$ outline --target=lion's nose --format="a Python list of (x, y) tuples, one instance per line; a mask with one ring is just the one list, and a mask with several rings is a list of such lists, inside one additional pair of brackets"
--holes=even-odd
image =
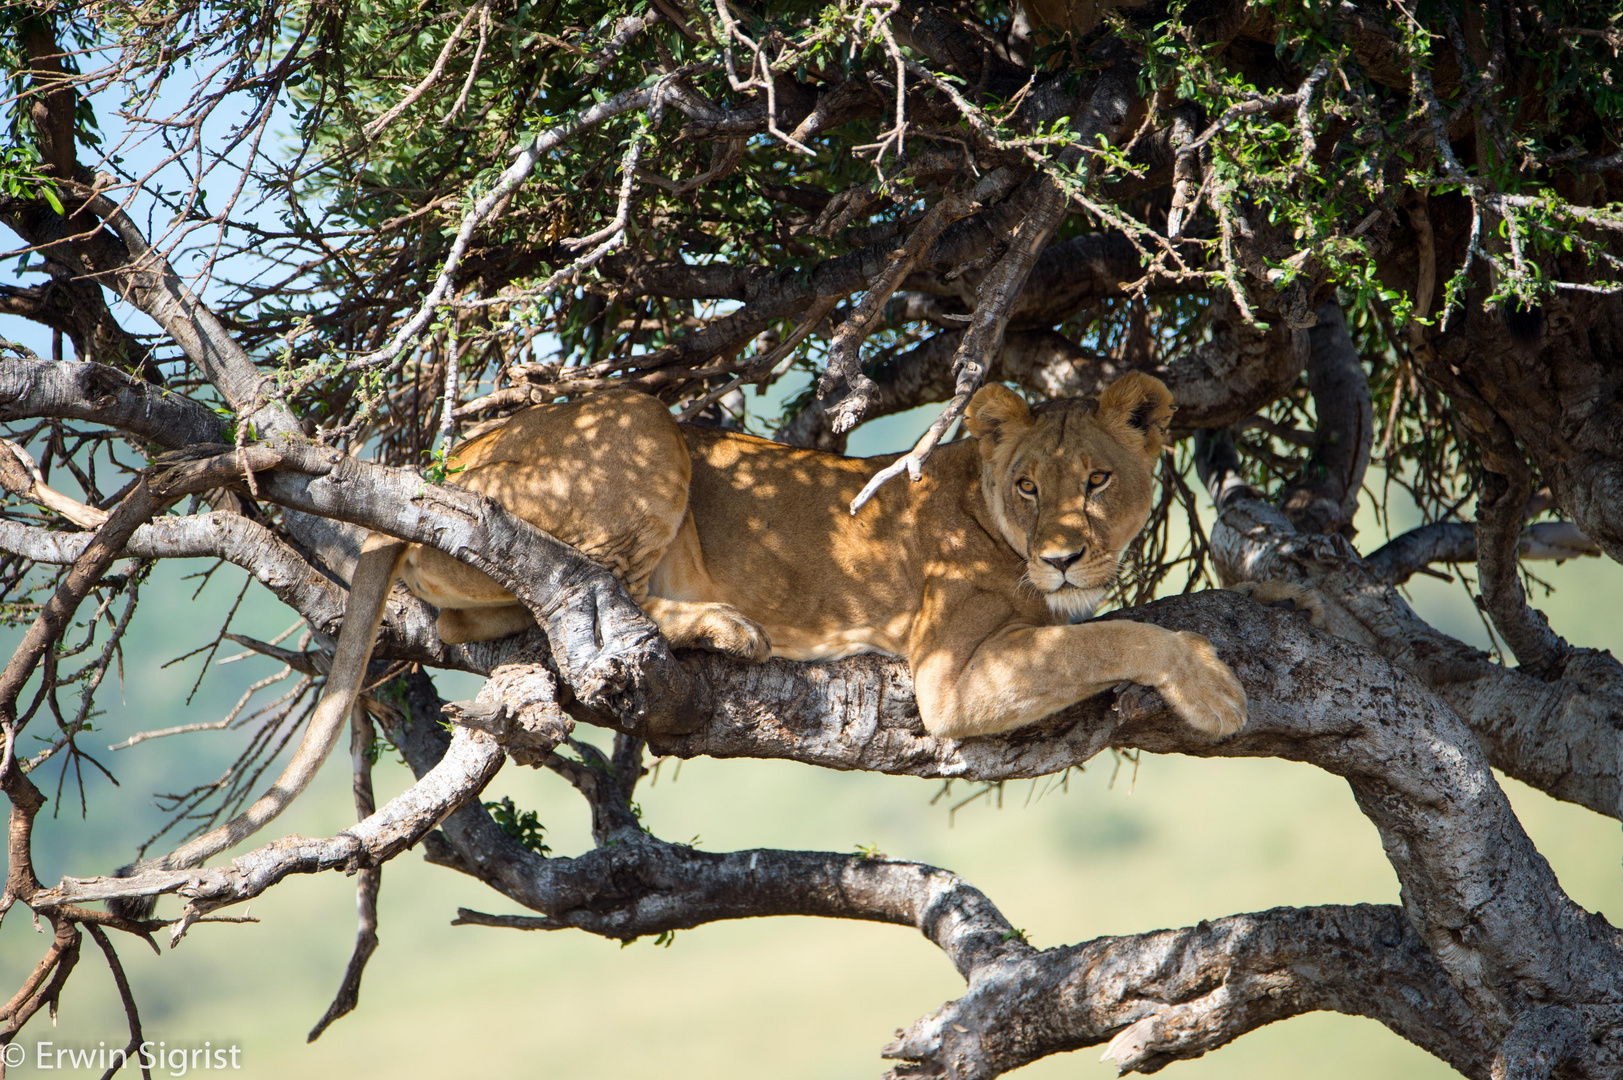
[(1085, 553), (1085, 548), (1072, 554), (1055, 556), (1041, 556), (1042, 560), (1062, 573), (1078, 562)]

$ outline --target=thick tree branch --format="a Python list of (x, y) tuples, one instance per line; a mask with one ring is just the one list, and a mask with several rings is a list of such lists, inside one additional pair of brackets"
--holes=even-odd
[(1577, 1057), (1584, 1038), (1581, 1022), (1572, 1010), (1564, 1006), (1554, 1005), (1534, 1009), (1524, 1014), (1501, 1044), (1491, 1066), (1490, 1080), (1548, 1080), (1561, 1065)]
[[(729, 919), (782, 915), (844, 918), (912, 926), (943, 950), (962, 974), (993, 961), (1032, 952), (984, 895), (951, 872), (915, 863), (844, 854), (763, 849), (714, 854), (649, 838), (599, 848), (573, 859), (534, 859), (519, 880), (496, 885), (506, 896), (546, 916), (492, 916), (460, 909), (458, 923), (549, 930), (572, 928), (622, 940)], [(431, 847), (430, 858), (460, 869), (464, 866), (455, 854)]]
[(1544, 681), (1494, 663), (1486, 654), (1436, 630), (1419, 617), (1387, 581), (1363, 562), (1343, 537), (1301, 535), (1274, 506), (1221, 470), (1211, 471), (1210, 446), (1200, 460), (1219, 508), (1219, 519), (1211, 537), (1217, 569), (1225, 582), (1279, 580), (1315, 588), (1326, 598), (1327, 627), (1342, 637), (1368, 645), (1423, 680), (1444, 699), (1475, 734), (1495, 767), (1553, 796), (1623, 820), (1623, 786), (1619, 782), (1616, 718), (1623, 710), (1623, 696), (1616, 687), (1616, 661), (1590, 650), (1575, 650), (1560, 678)]
[(1189, 928), (1110, 938), (1037, 953), (974, 971), (966, 994), (908, 1028), (884, 1053), (907, 1062), (887, 1074), (892, 1078), (978, 1079), (992, 1077), (1053, 1053), (1107, 1043), (1104, 1057), (1124, 1072), (1154, 1072), (1175, 1061), (1196, 1058), (1266, 1024), (1318, 1009), (1369, 1017), (1474, 1078), (1488, 1077), (1487, 1035), (1397, 907), (1362, 905), (1273, 910), (1212, 920)]
[(12, 421), (40, 417), (57, 417), (99, 423), (122, 430), (169, 449), (178, 449), (194, 443), (218, 443), (226, 440), (219, 416), (201, 404), (102, 364), (86, 362), (49, 362), (35, 359), (9, 358), (0, 363), (0, 420)]
[[(307, 560), (264, 525), (229, 511), (180, 517), (163, 517), (137, 529), (125, 546), (123, 556), (146, 558), (219, 558), (242, 568), (329, 639), (336, 637), (349, 595), (343, 584)], [(404, 660), (485, 674), (513, 657), (545, 652), (544, 638), (533, 632), (495, 642), (456, 646), (445, 645), (435, 633), (435, 611), (402, 588), (392, 594), (375, 654), (380, 659)], [(0, 519), (0, 549), (46, 565), (69, 565), (81, 556), (89, 542), (91, 533), (53, 531)]]
[[(1619, 962), (1617, 935), (1569, 902), (1515, 820), (1476, 742), (1449, 709), (1416, 679), (1378, 657), (1315, 633), (1287, 617), (1228, 594), (1211, 593), (1152, 604), (1134, 617), (1207, 635), (1246, 685), (1252, 716), (1242, 734), (1218, 745), (1200, 742), (1157, 707), (1144, 714), (1131, 693), (1114, 713), (1094, 699), (1031, 729), (1002, 737), (933, 745), (918, 728), (904, 672), (897, 663), (862, 658), (808, 668), (776, 662), (741, 669), (735, 697), (713, 681), (716, 709), (705, 725), (687, 736), (654, 737), (650, 746), (659, 754), (782, 757), (835, 767), (989, 779), (1038, 774), (1081, 763), (1106, 744), (1216, 756), (1269, 754), (1309, 762), (1348, 778), (1365, 812), (1380, 829), (1404, 887), (1406, 908), (1456, 985), (1491, 1031), (1505, 1032), (1528, 1001), (1546, 993), (1596, 1009), (1591, 1035), (1617, 1022), (1606, 988)], [(729, 662), (703, 657), (699, 669)]]
[[(1263, 1024), (1317, 1008), (1369, 1016), (1474, 1076), (1486, 1076), (1486, 1036), (1397, 908), (1370, 907), (1282, 910), (1227, 918), (1188, 929), (1110, 939), (1037, 953), (1017, 937), (986, 898), (951, 874), (912, 864), (812, 852), (746, 851), (715, 855), (645, 837), (569, 859), (544, 859), (518, 848), (475, 806), (450, 818), (444, 835), (428, 838), (431, 860), (476, 875), (545, 916), (495, 916), (462, 910), (462, 924), (531, 929), (574, 927), (622, 939), (692, 926), (717, 919), (772, 914), (810, 914), (916, 925), (944, 951), (970, 982), (970, 994), (915, 1025), (889, 1054), (936, 1066), (973, 1061), (978, 1071), (942, 1071), (938, 1075), (993, 1075), (1046, 1054), (1108, 1041), (1119, 1062), (1147, 1071), (1173, 1059), (1195, 1057)], [(418, 720), (392, 735), (419, 774), (439, 751), (445, 737), (435, 725)], [(412, 714), (427, 717), (438, 703), (419, 686), (410, 696)], [(898, 1070), (898, 1075), (933, 1075), (927, 1068)]]
[[(1415, 574), (1436, 563), (1469, 563), (1477, 560), (1476, 526), (1463, 522), (1440, 522), (1418, 527), (1395, 538), (1365, 557), (1365, 562), (1378, 577), (1392, 585), (1401, 585)], [(1569, 521), (1539, 522), (1524, 529), (1518, 538), (1517, 555), (1521, 560), (1556, 560), (1600, 556), (1602, 550)]]

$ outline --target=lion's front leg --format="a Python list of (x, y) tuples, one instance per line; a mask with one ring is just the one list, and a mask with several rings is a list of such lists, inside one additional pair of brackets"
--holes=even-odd
[(935, 737), (961, 737), (998, 733), (1035, 721), (1125, 681), (1155, 688), (1189, 726), (1210, 737), (1224, 737), (1242, 728), (1246, 718), (1246, 694), (1234, 674), (1203, 636), (1140, 623), (1116, 621), (1075, 625), (1013, 628), (996, 632), (967, 651), (947, 645), (920, 650), (913, 658), (915, 689), (925, 727)]

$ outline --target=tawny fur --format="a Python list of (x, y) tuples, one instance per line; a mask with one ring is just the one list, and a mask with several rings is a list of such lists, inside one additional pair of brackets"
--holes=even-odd
[[(1157, 379), (1132, 373), (1105, 390), (1099, 401), (1057, 400), (1033, 412), (1006, 387), (983, 387), (965, 415), (973, 438), (939, 448), (920, 482), (888, 484), (854, 517), (846, 508), (870, 476), (891, 458), (853, 459), (784, 446), (737, 433), (677, 425), (658, 400), (630, 393), (531, 408), (459, 452), (456, 482), (480, 491), (611, 568), (676, 647), (703, 647), (750, 659), (827, 660), (869, 651), (908, 659), (925, 727), (940, 738), (990, 734), (1029, 723), (1125, 680), (1156, 687), (1191, 726), (1214, 737), (1230, 734), (1245, 722), (1244, 690), (1202, 637), (1129, 622), (1081, 623), (1115, 576), (1121, 553), (1142, 528), (1152, 505), (1153, 473), (1171, 413), (1171, 395)], [(401, 573), (413, 591), (443, 608), (439, 626), (448, 641), (488, 640), (528, 622), (522, 608), (481, 574), (431, 549), (411, 548)]]

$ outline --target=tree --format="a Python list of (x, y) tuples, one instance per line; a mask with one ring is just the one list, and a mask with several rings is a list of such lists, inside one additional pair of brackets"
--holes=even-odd
[[(659, 0), (633, 10), (586, 2), (123, 4), (26, 0), (0, 12), (10, 86), (0, 211), (40, 283), (0, 286), (0, 311), (49, 329), (52, 360), (10, 342), (0, 369), (0, 413), (11, 426), (0, 478), (15, 497), (0, 525), (7, 613), (27, 629), (0, 679), (11, 846), (2, 912), (20, 901), (55, 930), (49, 948), (0, 1015), (0, 1042), (56, 1001), (88, 934), (117, 972), (114, 933), (172, 936), (297, 874), (358, 870), (363, 919), (348, 977), (319, 1029), (356, 1005), (382, 866), (412, 845), (538, 914), (465, 920), (635, 938), (747, 915), (804, 914), (915, 925), (957, 965), (968, 990), (885, 1048), (895, 1076), (990, 1077), (1053, 1052), (1100, 1043), (1124, 1071), (1151, 1071), (1307, 1010), (1368, 1015), (1471, 1077), (1615, 1077), (1623, 1068), (1623, 935), (1568, 898), (1510, 810), (1491, 768), (1610, 818), (1623, 817), (1618, 751), (1623, 671), (1612, 656), (1563, 641), (1528, 600), (1526, 559), (1623, 555), (1623, 88), (1616, 85), (1623, 35), (1612, 3), (1030, 2), (1024, 10), (907, 0), (759, 5)], [(529, 404), (626, 385), (660, 396), (685, 420), (738, 424), (744, 387), (804, 384), (774, 429), (780, 440), (837, 451), (861, 421), (945, 402), (921, 442), (887, 472), (917, 471), (988, 378), (1042, 397), (1093, 392), (1129, 368), (1158, 373), (1180, 402), (1159, 503), (1116, 597), (1137, 618), (1206, 634), (1242, 678), (1252, 705), (1243, 733), (1211, 744), (1173, 722), (1155, 693), (1127, 686), (1008, 736), (940, 743), (922, 734), (904, 664), (871, 654), (820, 666), (672, 654), (611, 575), (543, 533), (454, 487), (446, 448)], [(633, 798), (648, 755), (753, 757), (987, 783), (1059, 772), (1111, 747), (1302, 760), (1345, 778), (1403, 882), (1402, 905), (1279, 909), (1039, 951), (978, 890), (949, 871), (860, 852), (702, 852), (644, 831)], [(209, 558), (241, 565), (308, 624), (295, 646), (233, 638), (286, 664), (267, 723), (228, 775), (176, 803), (176, 824), (205, 826), (240, 803), (319, 687), (361, 529), (435, 545), (487, 571), (532, 608), (540, 628), (490, 645), (445, 646), (424, 603), (396, 591), (353, 738), (358, 824), (330, 839), (280, 838), (205, 870), (36, 880), (29, 841), (45, 766), (101, 768), (81, 736), (154, 559)], [(596, 848), (571, 858), (546, 852), (523, 809), (477, 798), (507, 757), (556, 771), (591, 805)], [(1506, 656), (1478, 652), (1421, 621), (1398, 588), (1436, 563), (1469, 563)], [(1356, 543), (1351, 523), (1372, 461), (1417, 501), (1429, 523), (1382, 544)], [(1331, 634), (1229, 592), (1192, 591), (1211, 582), (1285, 581), (1319, 590)], [(376, 808), (368, 776), (378, 730), (419, 777), (410, 792)], [(427, 668), (488, 675), (477, 701), (442, 705)], [(154, 894), (179, 897), (178, 919), (146, 919), (85, 905)], [(572, 737), (578, 723), (618, 733), (606, 754)], [(1194, 511), (1201, 486), (1218, 506), (1209, 536)], [(26, 755), (20, 735), (56, 722), (43, 750)], [(84, 498), (59, 497), (45, 481), (65, 475)], [(138, 1001), (121, 983), (138, 1045)]]

